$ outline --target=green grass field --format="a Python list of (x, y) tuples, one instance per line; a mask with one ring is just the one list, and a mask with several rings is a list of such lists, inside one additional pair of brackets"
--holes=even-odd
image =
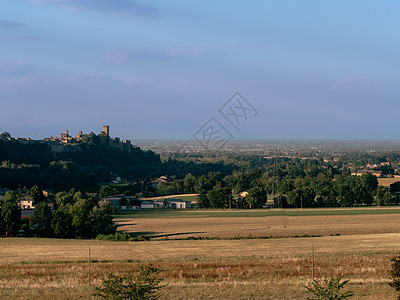
[(234, 209), (230, 210), (226, 209), (181, 209), (183, 210), (171, 209), (145, 210), (141, 211), (129, 211), (121, 212), (114, 216), (119, 219), (144, 218), (204, 218), (243, 217), (257, 217), (280, 216), (319, 216), (342, 215), (362, 215), (385, 214), (400, 214), (400, 207), (384, 207), (380, 208), (376, 207), (367, 207), (365, 208), (335, 208), (303, 209), (252, 209), (254, 210)]

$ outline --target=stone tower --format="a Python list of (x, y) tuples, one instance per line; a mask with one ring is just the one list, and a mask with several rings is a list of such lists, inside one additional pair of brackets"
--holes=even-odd
[(109, 136), (109, 126), (107, 125), (103, 125), (103, 130), (102, 130), (106, 136)]

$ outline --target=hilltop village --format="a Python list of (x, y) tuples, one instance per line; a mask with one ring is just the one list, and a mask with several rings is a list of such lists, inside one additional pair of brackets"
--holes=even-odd
[[(39, 152), (47, 149), (46, 153), (51, 153), (55, 160), (64, 161), (63, 159), (74, 153), (78, 155), (87, 147), (93, 145), (100, 145), (104, 147), (97, 152), (113, 149), (124, 153), (128, 156), (139, 151), (143, 154), (138, 147), (133, 146), (129, 140), (123, 141), (119, 138), (110, 136), (110, 126), (104, 125), (98, 135), (93, 133), (85, 134), (80, 130), (76, 136), (71, 136), (69, 131), (62, 132), (59, 137), (51, 137), (40, 140), (33, 140), (29, 138), (14, 138), (6, 132), (0, 136), (0, 141), (22, 146), (30, 146), (35, 148), (25, 148), (27, 149)], [(100, 202), (105, 201), (111, 203), (118, 209), (142, 209), (166, 207), (185, 208), (190, 207), (190, 203), (184, 202), (178, 199), (171, 199), (164, 201), (153, 202), (152, 200), (142, 200), (137, 197), (122, 194), (100, 198), (97, 192), (87, 193), (87, 195)], [(22, 216), (26, 216), (31, 214), (37, 203), (33, 197), (29, 196), (29, 191), (25, 186), (27, 182), (18, 183), (19, 188), (14, 192), (18, 192), (20, 208), (23, 210)], [(130, 184), (129, 180), (121, 178), (116, 172), (110, 172), (108, 178), (108, 182), (99, 182), (100, 186), (106, 186), (110, 184)], [(6, 160), (2, 162), (2, 168), (15, 169), (20, 170), (35, 166), (33, 165)], [(54, 209), (53, 201), (56, 192), (45, 185), (40, 187), (47, 202), (52, 210)], [(156, 188), (158, 181), (166, 181), (166, 177), (162, 176), (158, 179), (154, 180), (150, 180), (145, 184)], [(4, 196), (7, 191), (13, 191), (7, 187), (0, 188), (0, 199)], [(73, 159), (69, 158), (65, 161), (73, 161)], [(0, 185), (4, 186), (4, 181)], [(113, 152), (115, 155), (119, 152)], [(120, 206), (120, 202), (124, 204)], [(147, 151), (151, 154), (153, 152)]]
[[(79, 146), (81, 142), (88, 142), (89, 138), (93, 138), (93, 134), (84, 134), (80, 130), (76, 136), (72, 137), (67, 129), (66, 131), (60, 134), (60, 137), (49, 137), (42, 140), (47, 143), (53, 154), (56, 156), (63, 152), (74, 151), (78, 151), (80, 150)], [(105, 141), (108, 145), (130, 153), (132, 150), (132, 145), (130, 140), (123, 141), (117, 137), (114, 138), (110, 137), (110, 128), (108, 125), (104, 125), (100, 133), (99, 138)]]

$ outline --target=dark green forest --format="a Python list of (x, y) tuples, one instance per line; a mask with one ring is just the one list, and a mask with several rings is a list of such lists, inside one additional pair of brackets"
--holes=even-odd
[(41, 141), (20, 142), (22, 141), (0, 139), (0, 187), (14, 189), (25, 187), (39, 186), (44, 189), (51, 189), (55, 191), (64, 191), (72, 188), (96, 190), (99, 184), (110, 182), (113, 173), (130, 182), (149, 180), (156, 176), (167, 175), (182, 178), (189, 173), (206, 174), (213, 171), (218, 171), (224, 174), (228, 174), (234, 169), (234, 165), (227, 165), (222, 162), (209, 162), (197, 163), (190, 161), (169, 160), (162, 162), (159, 155), (151, 151), (144, 151), (135, 146), (131, 146), (130, 151), (124, 151), (110, 145), (107, 138), (90, 133), (71, 151), (65, 151), (56, 155), (52, 153), (49, 144)]
[[(328, 153), (323, 155), (289, 156), (264, 157), (257, 155), (202, 153), (188, 155), (180, 154), (161, 156), (151, 151), (142, 151), (139, 147), (133, 146), (127, 151), (113, 146), (108, 136), (91, 133), (83, 137), (73, 151), (67, 151), (54, 155), (47, 143), (40, 141), (25, 143), (15, 140), (0, 139), (0, 186), (16, 190), (22, 187), (38, 186), (43, 189), (51, 189), (56, 192), (69, 190), (73, 188), (88, 192), (100, 192), (100, 197), (123, 193), (130, 195), (155, 195), (159, 196), (192, 193), (200, 194), (198, 203), (198, 207), (231, 208), (256, 208), (264, 206), (268, 197), (279, 196), (279, 207), (324, 207), (374, 205), (395, 205), (399, 203), (399, 183), (394, 183), (388, 188), (379, 186), (376, 176), (370, 173), (359, 176), (350, 175), (352, 171), (362, 169), (371, 164), (375, 164), (374, 171), (380, 171), (385, 178), (398, 174), (400, 156), (399, 152), (377, 153), (347, 153), (334, 157)], [(126, 180), (126, 185), (103, 188), (112, 178), (113, 173)], [(148, 183), (162, 175), (168, 176), (168, 182), (160, 182), (156, 187)], [(246, 190), (249, 194), (243, 202), (233, 196)]]
[(52, 189), (56, 191), (67, 190), (74, 188), (84, 189), (94, 187), (100, 182), (108, 182), (110, 179), (110, 173), (117, 173), (121, 176), (130, 180), (138, 179), (160, 168), (161, 164), (159, 156), (151, 151), (142, 151), (140, 148), (132, 147), (131, 152), (125, 152), (105, 144), (99, 143), (80, 143), (78, 151), (65, 152), (61, 153), (56, 156), (51, 152), (49, 144), (37, 141), (35, 142), (24, 143), (17, 141), (0, 140), (0, 186), (15, 189), (22, 186), (29, 188), (36, 185), (43, 188)]
[(116, 226), (113, 222), (112, 214), (115, 214), (115, 209), (111, 204), (105, 203), (100, 204), (92, 198), (83, 193), (73, 189), (67, 192), (60, 192), (52, 196), (52, 209), (48, 199), (44, 197), (41, 188), (34, 186), (27, 194), (35, 199), (35, 207), (32, 214), (29, 218), (21, 219), (21, 210), (18, 204), (19, 197), (18, 193), (8, 190), (0, 201), (0, 236), (16, 236), (22, 230), (24, 236), (45, 237), (70, 238), (95, 238), (99, 235), (104, 234), (113, 234), (116, 230)]

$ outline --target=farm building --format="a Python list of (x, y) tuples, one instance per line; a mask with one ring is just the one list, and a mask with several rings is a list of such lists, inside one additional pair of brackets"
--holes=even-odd
[(184, 201), (180, 199), (166, 199), (167, 205), (166, 207), (171, 208), (184, 209), (191, 208), (191, 201)]
[(162, 200), (154, 201), (154, 208), (171, 208), (184, 209), (191, 208), (191, 201), (184, 201), (180, 199), (166, 199)]
[(163, 200), (157, 200), (155, 201), (154, 202), (154, 208), (164, 208), (168, 207), (167, 201)]
[(102, 198), (100, 202), (107, 202), (113, 205), (116, 209), (121, 210), (135, 210), (139, 208), (143, 208), (141, 206), (141, 201), (136, 198), (133, 196), (119, 195), (115, 195), (117, 196), (113, 196)]
[(115, 196), (111, 197), (106, 197), (101, 199), (101, 203), (106, 202), (112, 205), (117, 209), (120, 209), (120, 202), (122, 198), (123, 197), (118, 197)]
[(143, 209), (151, 209), (155, 208), (154, 202), (151, 200), (142, 200), (140, 204), (140, 208)]
[(191, 208), (191, 201), (184, 201), (180, 199), (172, 199), (156, 200), (138, 199), (132, 196), (118, 195), (117, 196), (113, 196), (102, 198), (100, 202), (107, 202), (113, 205), (116, 209), (121, 210), (130, 210), (143, 209), (166, 208), (171, 208), (184, 209)]

